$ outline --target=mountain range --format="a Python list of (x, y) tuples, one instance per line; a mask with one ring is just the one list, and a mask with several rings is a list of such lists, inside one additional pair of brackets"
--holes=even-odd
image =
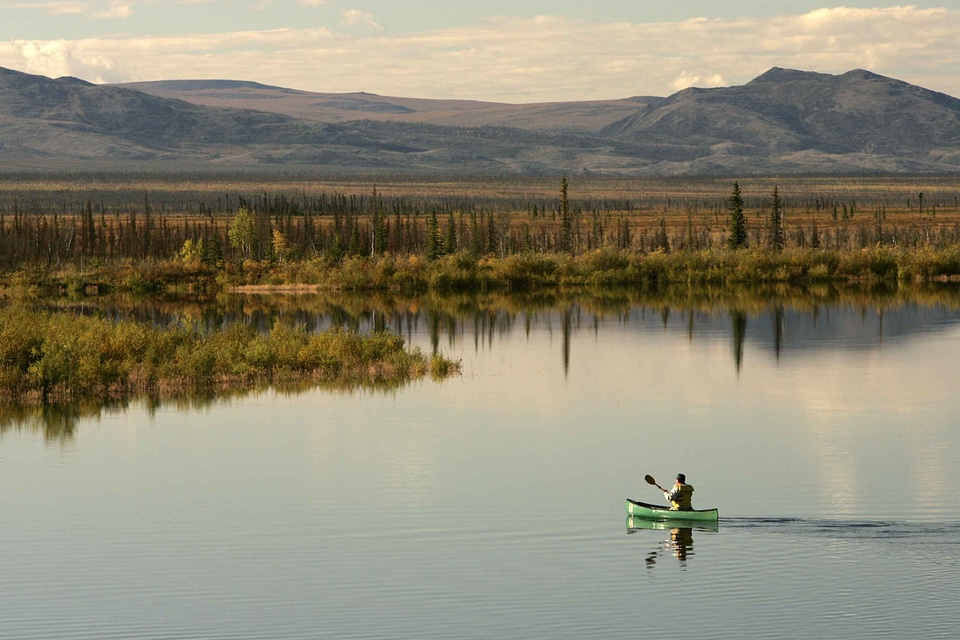
[(315, 93), (233, 80), (185, 80), (98, 85), (70, 77), (54, 79), (0, 68), (0, 169), (24, 169), (304, 168), (342, 171), (487, 174), (743, 175), (818, 173), (833, 174), (955, 172), (960, 168), (960, 99), (863, 70), (838, 75), (774, 68), (742, 86), (686, 89), (667, 97), (644, 96), (612, 100), (525, 104), (387, 97), (364, 93)]

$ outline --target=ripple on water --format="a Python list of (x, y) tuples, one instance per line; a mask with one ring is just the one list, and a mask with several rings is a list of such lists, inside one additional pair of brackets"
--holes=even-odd
[[(960, 613), (944, 603), (960, 601), (960, 523), (930, 523), (780, 518), (723, 518), (716, 535), (694, 532), (691, 548), (684, 563), (659, 558), (649, 576), (656, 576), (657, 591), (667, 600), (676, 599), (711, 625), (711, 637), (806, 637), (885, 638), (914, 637), (956, 638)], [(648, 536), (646, 552), (664, 542), (662, 537)]]

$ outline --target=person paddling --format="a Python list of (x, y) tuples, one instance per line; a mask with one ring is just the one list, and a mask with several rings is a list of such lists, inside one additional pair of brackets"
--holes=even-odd
[(675, 510), (688, 511), (693, 510), (692, 501), (692, 495), (694, 491), (694, 486), (685, 483), (685, 476), (682, 472), (676, 475), (676, 483), (669, 492), (664, 491), (664, 496), (672, 505), (671, 510)]

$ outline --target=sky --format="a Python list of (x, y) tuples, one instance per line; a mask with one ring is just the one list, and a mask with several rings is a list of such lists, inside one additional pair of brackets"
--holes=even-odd
[(0, 67), (54, 77), (69, 75), (98, 83), (175, 79), (234, 79), (318, 92), (366, 92), (392, 96), (482, 100), (517, 103), (615, 99), (636, 96), (666, 96), (689, 86), (710, 87), (743, 84), (774, 66), (835, 74), (860, 68), (960, 97), (960, 0), (891, 5), (879, 0), (851, 0), (840, 6), (805, 0), (470, 0), (0, 0)]

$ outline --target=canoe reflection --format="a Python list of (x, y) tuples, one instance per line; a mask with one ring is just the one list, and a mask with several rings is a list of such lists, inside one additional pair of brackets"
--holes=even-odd
[(682, 566), (686, 566), (687, 557), (694, 555), (693, 530), (717, 532), (719, 528), (717, 523), (684, 523), (655, 521), (638, 518), (628, 517), (626, 523), (628, 535), (643, 530), (662, 530), (669, 531), (669, 538), (659, 543), (657, 549), (649, 553), (645, 559), (645, 563), (648, 568), (652, 568), (656, 563), (659, 557), (666, 554), (676, 557)]

